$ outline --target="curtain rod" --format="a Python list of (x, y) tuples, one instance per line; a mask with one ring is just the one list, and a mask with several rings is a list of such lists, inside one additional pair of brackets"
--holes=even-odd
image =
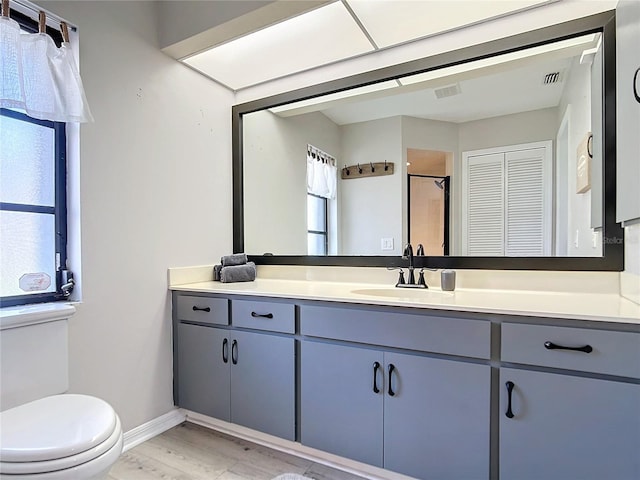
[(33, 18), (37, 23), (39, 16), (39, 12), (44, 11), (46, 15), (47, 23), (50, 27), (60, 30), (60, 23), (65, 22), (72, 31), (77, 31), (77, 27), (71, 23), (46, 9), (43, 8), (27, 0), (9, 0), (9, 7), (23, 14)]

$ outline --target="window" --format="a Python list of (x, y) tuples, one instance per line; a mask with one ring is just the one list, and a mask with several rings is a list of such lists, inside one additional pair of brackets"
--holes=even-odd
[[(71, 289), (67, 286), (72, 275), (65, 270), (67, 259), (66, 148), (66, 124), (34, 119), (21, 112), (0, 108), (0, 306), (7, 306), (51, 301), (66, 298)], [(25, 32), (37, 33), (39, 22), (11, 8), (10, 15)], [(61, 32), (47, 25), (46, 32), (58, 47), (62, 44)]]
[(60, 299), (62, 276), (61, 270), (66, 267), (66, 140), (64, 123), (36, 120), (22, 113), (6, 109), (0, 109), (0, 295), (3, 306), (50, 301)]
[(313, 194), (307, 194), (307, 223), (308, 255), (327, 255), (328, 251), (327, 206), (327, 199)]

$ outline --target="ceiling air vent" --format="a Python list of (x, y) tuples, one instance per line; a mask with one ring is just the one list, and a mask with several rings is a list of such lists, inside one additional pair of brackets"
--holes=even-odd
[(460, 86), (458, 83), (451, 85), (440, 88), (434, 89), (435, 94), (438, 99), (440, 99), (460, 94), (461, 92)]
[(559, 72), (554, 72), (546, 74), (543, 78), (543, 83), (544, 85), (553, 84), (561, 82), (561, 72), (557, 71)]

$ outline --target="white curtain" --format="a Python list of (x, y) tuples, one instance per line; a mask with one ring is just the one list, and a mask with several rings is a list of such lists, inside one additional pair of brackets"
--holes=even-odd
[(318, 149), (309, 145), (307, 151), (307, 192), (313, 194), (330, 199), (335, 199), (336, 195), (337, 177), (336, 159)]
[(18, 23), (8, 17), (0, 17), (0, 107), (22, 110), (35, 119), (63, 122), (92, 122), (93, 118), (89, 109), (81, 80), (70, 45), (65, 42), (58, 48), (50, 36), (44, 33), (28, 34), (20, 31)]

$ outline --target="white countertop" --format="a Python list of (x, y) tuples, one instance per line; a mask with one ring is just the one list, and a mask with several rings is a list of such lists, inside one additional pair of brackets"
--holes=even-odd
[(258, 278), (255, 282), (237, 283), (224, 283), (208, 281), (170, 285), (170, 290), (225, 294), (238, 294), (254, 296), (329, 301), (373, 305), (384, 305), (457, 311), (598, 321), (640, 325), (640, 306), (617, 294), (609, 293), (591, 293), (474, 289), (459, 288), (452, 292), (444, 292), (436, 288), (422, 290), (397, 288), (384, 284)]

